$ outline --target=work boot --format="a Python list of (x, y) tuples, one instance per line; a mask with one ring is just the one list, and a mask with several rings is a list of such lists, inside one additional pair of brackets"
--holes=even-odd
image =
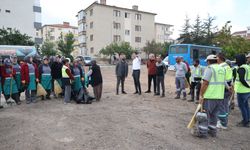
[(144, 93), (152, 93), (150, 92), (152, 91), (148, 90)]
[(128, 94), (124, 91), (122, 91), (122, 94)]
[(194, 102), (194, 99), (190, 99), (190, 100), (187, 101), (189, 102)]
[(159, 93), (155, 93), (154, 96), (159, 96), (161, 94)]

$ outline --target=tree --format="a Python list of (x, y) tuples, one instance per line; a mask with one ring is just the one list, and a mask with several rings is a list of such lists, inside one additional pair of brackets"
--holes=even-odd
[(179, 40), (181, 44), (182, 43), (190, 43), (191, 41), (191, 36), (190, 29), (191, 31), (190, 18), (189, 20), (188, 16), (186, 16), (184, 25), (183, 25), (180, 36), (177, 40)]
[(21, 34), (19, 30), (13, 29), (15, 30), (2, 28), (1, 30), (0, 28), (0, 45), (18, 45), (33, 46), (34, 44), (34, 43), (31, 37), (26, 34)]
[(122, 42), (120, 43), (112, 43), (108, 45), (104, 48), (101, 49), (99, 53), (110, 57), (110, 64), (111, 62), (111, 57), (117, 53), (119, 54), (124, 53), (128, 59), (130, 59), (132, 54), (135, 50), (132, 48), (128, 42)]
[(62, 32), (58, 42), (58, 49), (65, 57), (69, 57), (69, 58), (73, 59), (73, 56), (71, 54), (74, 50), (74, 45), (73, 45), (75, 41), (74, 36), (72, 33), (69, 33), (64, 36), (66, 37), (63, 37)]
[(203, 44), (204, 42), (203, 43), (204, 37), (204, 27), (201, 20), (199, 15), (198, 14), (196, 19), (195, 20), (194, 26), (193, 24), (192, 28), (191, 37), (192, 44)]
[(247, 54), (250, 50), (250, 41), (247, 40), (243, 38), (238, 36), (236, 37), (231, 35), (231, 30), (232, 26), (230, 25), (230, 21), (228, 21), (217, 34), (213, 41), (214, 41), (215, 45), (220, 47), (224, 50), (223, 51), (227, 57), (227, 58), (232, 59), (234, 59), (235, 55), (240, 54)]
[(47, 39), (46, 39), (41, 48), (41, 52), (43, 56), (54, 56), (58, 53), (57, 52), (55, 48), (55, 44)]
[(215, 29), (217, 29), (216, 25), (214, 28), (213, 23), (216, 19), (215, 17), (211, 17), (209, 14), (207, 20), (206, 18), (203, 24), (204, 30), (204, 35), (205, 33), (204, 38), (205, 38), (204, 43), (201, 44), (209, 45), (213, 45), (213, 40), (215, 35), (214, 32), (215, 34)]
[(147, 42), (144, 48), (143, 47), (143, 51), (147, 54), (148, 57), (150, 53), (157, 54), (161, 54), (161, 52), (163, 49), (163, 45), (160, 43), (158, 43), (154, 40), (150, 41), (147, 41)]

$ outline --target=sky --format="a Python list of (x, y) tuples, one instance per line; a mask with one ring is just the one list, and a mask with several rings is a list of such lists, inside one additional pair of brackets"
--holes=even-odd
[[(247, 26), (250, 26), (250, 0), (107, 0), (107, 4), (122, 7), (128, 8), (132, 8), (132, 5), (139, 5), (139, 10), (157, 13), (154, 21), (162, 23), (170, 24), (174, 25), (174, 34), (171, 38), (177, 38), (184, 23), (184, 19), (188, 16), (191, 20), (192, 24), (198, 14), (202, 19), (206, 19), (208, 15), (216, 17), (216, 21), (213, 24), (219, 28), (224, 25), (227, 21), (231, 21), (232, 31), (246, 30)], [(87, 7), (91, 4), (97, 0), (40, 0), (41, 5), (42, 9), (42, 24), (56, 24), (64, 22), (62, 21), (70, 22), (72, 25), (77, 26), (77, 20), (76, 16), (78, 11)]]

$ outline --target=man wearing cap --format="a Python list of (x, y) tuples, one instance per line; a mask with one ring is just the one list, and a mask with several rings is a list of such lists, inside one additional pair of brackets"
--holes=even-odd
[(205, 70), (203, 78), (203, 82), (201, 86), (200, 102), (204, 107), (208, 117), (208, 132), (212, 137), (216, 137), (216, 133), (217, 131), (216, 127), (217, 123), (217, 116), (219, 111), (223, 111), (223, 103), (225, 87), (225, 69), (219, 65), (217, 63), (217, 59), (216, 55), (209, 55), (206, 60), (208, 65), (208, 66)]
[[(46, 99), (49, 99), (50, 99), (50, 95), (52, 86), (52, 81), (51, 83), (52, 78), (51, 73), (51, 69), (49, 65), (49, 60), (47, 56), (44, 56), (43, 58), (43, 62), (39, 67), (38, 69), (39, 71), (40, 82), (43, 87), (46, 91), (47, 92)], [(42, 96), (42, 100), (44, 100), (45, 98), (46, 97)]]
[(19, 96), (22, 91), (21, 87), (21, 67), (18, 63), (17, 60), (17, 56), (15, 55), (11, 57), (13, 59), (11, 59), (14, 71), (16, 72), (15, 78), (19, 92)]
[(5, 58), (4, 62), (4, 66), (2, 68), (1, 73), (2, 77), (3, 91), (4, 95), (6, 100), (8, 100), (10, 97), (14, 99), (17, 105), (21, 105), (19, 93), (16, 82), (14, 78), (16, 74), (16, 73), (13, 69), (11, 61), (9, 58)]
[(188, 70), (186, 64), (181, 61), (181, 57), (177, 57), (176, 60), (175, 69), (176, 73), (175, 77), (176, 91), (177, 97), (176, 95), (175, 99), (180, 99), (180, 96), (183, 91), (183, 100), (186, 100), (185, 82), (186, 78), (185, 80), (185, 74), (186, 74)]
[(217, 128), (227, 129), (228, 120), (229, 106), (229, 101), (232, 93), (228, 90), (231, 86), (232, 84), (232, 77), (233, 73), (231, 67), (226, 63), (226, 59), (224, 54), (223, 53), (219, 53), (218, 55), (217, 53), (217, 61), (219, 65), (225, 69), (226, 77), (225, 75), (226, 82), (226, 86), (224, 96), (223, 104), (224, 108), (222, 112), (221, 110), (218, 115), (219, 121), (217, 123)]

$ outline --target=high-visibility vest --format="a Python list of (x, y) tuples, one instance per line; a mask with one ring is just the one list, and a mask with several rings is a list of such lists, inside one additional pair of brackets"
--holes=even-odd
[(228, 82), (232, 81), (233, 76), (233, 72), (230, 66), (225, 62), (223, 63), (221, 63), (220, 66), (224, 68), (226, 72), (226, 76), (225, 79), (226, 77), (226, 82)]
[(194, 67), (194, 69), (192, 71), (192, 77), (195, 78), (195, 77), (202, 78), (202, 67), (200, 66), (196, 66), (198, 67)]
[[(245, 87), (240, 81), (239, 79), (239, 75), (240, 74), (236, 73), (235, 88), (236, 93), (250, 93), (250, 88)], [(244, 68), (245, 70), (245, 77), (244, 77), (246, 82), (247, 82), (249, 86), (250, 84), (250, 66), (245, 64), (239, 67), (240, 68)]]
[(212, 73), (212, 76), (209, 82), (209, 84), (207, 90), (205, 91), (204, 98), (207, 99), (211, 99), (222, 100), (224, 99), (225, 83), (225, 69), (218, 65), (219, 64), (214, 64), (209, 66), (208, 65), (208, 69), (211, 69)]
[(67, 74), (66, 70), (69, 69), (67, 66), (63, 65), (62, 70), (62, 78), (69, 78), (68, 74)]

